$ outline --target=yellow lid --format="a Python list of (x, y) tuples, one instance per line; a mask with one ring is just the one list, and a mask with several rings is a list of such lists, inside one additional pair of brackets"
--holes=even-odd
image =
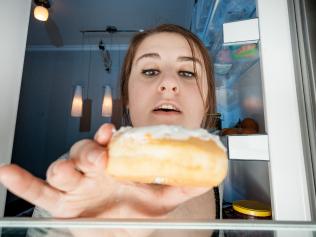
[(243, 214), (259, 217), (268, 217), (272, 215), (271, 209), (269, 205), (257, 201), (251, 200), (240, 200), (238, 201), (234, 201), (233, 204), (233, 208), (234, 210)]

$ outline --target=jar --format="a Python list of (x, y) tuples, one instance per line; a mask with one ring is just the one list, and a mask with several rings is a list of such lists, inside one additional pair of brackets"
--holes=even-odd
[(238, 201), (234, 201), (232, 205), (233, 212), (236, 217), (236, 219), (267, 219), (267, 220), (271, 219), (272, 215), (271, 208), (270, 206), (264, 203), (258, 201), (252, 200), (240, 200)]
[[(223, 219), (246, 219), (267, 220), (271, 220), (272, 216), (271, 207), (268, 205), (258, 201), (252, 200), (240, 200), (232, 202), (232, 204), (224, 208), (223, 209)], [(273, 231), (265, 231), (243, 230), (224, 230), (224, 236), (227, 237), (274, 237)]]

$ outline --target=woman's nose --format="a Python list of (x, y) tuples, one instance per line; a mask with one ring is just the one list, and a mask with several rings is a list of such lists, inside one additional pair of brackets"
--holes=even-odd
[(168, 92), (177, 93), (179, 92), (179, 85), (176, 76), (172, 75), (168, 74), (170, 75), (164, 75), (159, 86), (159, 92), (163, 92), (164, 93)]

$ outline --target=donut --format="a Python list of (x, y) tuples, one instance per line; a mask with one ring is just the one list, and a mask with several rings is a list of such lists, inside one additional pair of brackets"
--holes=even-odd
[(106, 169), (107, 174), (119, 180), (136, 182), (150, 184), (158, 184), (185, 187), (214, 187), (219, 185), (226, 176), (228, 163), (226, 149), (221, 142), (218, 137), (207, 132), (207, 130), (199, 129), (190, 130), (179, 126), (169, 125), (155, 125), (157, 126), (139, 127), (135, 128), (129, 127), (123, 127), (113, 134), (108, 147), (108, 161)]

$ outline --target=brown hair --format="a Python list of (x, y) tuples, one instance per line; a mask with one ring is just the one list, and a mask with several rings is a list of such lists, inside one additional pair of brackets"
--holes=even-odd
[[(139, 33), (134, 36), (131, 42), (123, 63), (120, 80), (121, 84), (121, 92), (123, 111), (123, 115), (125, 122), (130, 123), (128, 111), (125, 106), (128, 104), (128, 84), (134, 58), (137, 50), (139, 46), (145, 38), (154, 34), (159, 33), (165, 32), (174, 33), (178, 34), (184, 37), (187, 41), (191, 49), (192, 55), (195, 56), (195, 47), (199, 50), (202, 56), (205, 68), (207, 79), (207, 83), (208, 87), (206, 101), (202, 98), (204, 104), (205, 110), (205, 114), (202, 123), (202, 127), (209, 128), (214, 126), (214, 122), (212, 116), (215, 111), (215, 90), (213, 70), (213, 65), (207, 50), (200, 39), (195, 35), (191, 32), (184, 28), (180, 26), (171, 24), (163, 24), (159, 26), (149, 30), (144, 31)], [(197, 83), (201, 96), (202, 94), (201, 86)], [(196, 74), (196, 67), (194, 61), (194, 71)]]

